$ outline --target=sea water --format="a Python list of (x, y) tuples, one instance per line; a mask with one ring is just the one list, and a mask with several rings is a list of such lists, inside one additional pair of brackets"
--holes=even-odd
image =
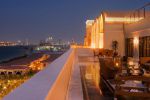
[(16, 58), (24, 56), (29, 54), (30, 53), (30, 49), (29, 51), (28, 47), (18, 46), (1, 46), (0, 49), (0, 62), (6, 61)]

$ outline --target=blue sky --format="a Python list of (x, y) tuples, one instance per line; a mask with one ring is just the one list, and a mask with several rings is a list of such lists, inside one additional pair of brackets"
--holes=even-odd
[(27, 39), (31, 42), (36, 43), (41, 40), (49, 36), (52, 36), (58, 39), (67, 40), (71, 40), (73, 39), (78, 42), (82, 42), (83, 40), (84, 35), (85, 31), (85, 23), (86, 19), (93, 19), (97, 16), (99, 15), (102, 10), (132, 10), (140, 7), (149, 2), (150, 2), (150, 0), (0, 0), (0, 41), (12, 41), (23, 40)]

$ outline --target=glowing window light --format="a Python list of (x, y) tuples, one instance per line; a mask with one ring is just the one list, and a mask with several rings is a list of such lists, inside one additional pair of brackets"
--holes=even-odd
[(104, 28), (104, 23), (103, 22), (104, 20), (102, 14), (100, 17), (100, 32), (103, 32)]
[(139, 43), (139, 38), (138, 37), (134, 37), (133, 41), (134, 45), (138, 45)]
[(126, 22), (127, 23), (139, 21), (139, 20), (144, 19), (143, 17), (137, 18), (139, 17), (134, 18), (126, 17), (106, 17), (105, 20), (107, 22)]
[(101, 48), (102, 50), (103, 46), (103, 33), (100, 33), (99, 44), (99, 48)]
[(95, 28), (96, 30), (95, 23), (92, 28), (91, 37), (92, 41), (91, 39), (91, 48), (96, 48), (96, 33)]
[(95, 48), (94, 41), (94, 28), (92, 26), (91, 38), (91, 48)]
[(96, 48), (95, 45), (95, 43), (91, 43), (91, 48)]
[(100, 20), (96, 19), (96, 26), (95, 24), (96, 28), (95, 26), (96, 30), (95, 32), (96, 32), (95, 36), (96, 34), (95, 39), (96, 39), (96, 43), (94, 44), (96, 44), (96, 48), (99, 48), (99, 41), (100, 37), (99, 32), (99, 21)]
[(94, 30), (93, 34), (94, 32), (93, 36), (94, 38), (93, 39), (95, 47), (96, 47), (96, 24), (94, 24)]

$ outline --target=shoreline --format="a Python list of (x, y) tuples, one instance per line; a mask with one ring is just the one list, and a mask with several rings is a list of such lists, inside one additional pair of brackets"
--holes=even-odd
[(29, 55), (22, 55), (24, 56), (20, 56), (11, 58), (7, 58), (6, 60), (0, 61), (0, 64), (7, 63), (11, 61), (12, 61), (23, 58), (27, 57)]
[(19, 66), (17, 67), (21, 66), (25, 66), (29, 67), (29, 66), (31, 63), (32, 62), (38, 59), (44, 55), (45, 54), (50, 55), (50, 56), (46, 61), (46, 63), (50, 63), (56, 59), (64, 53), (52, 53), (44, 52), (46, 53), (43, 52), (41, 53), (34, 53), (30, 55), (26, 55), (19, 57), (15, 57), (17, 58), (10, 59), (6, 61), (0, 62), (0, 67), (4, 67), (7, 66), (5, 67), (9, 66), (7, 67), (12, 66), (10, 67), (15, 66)]
[(0, 60), (0, 65), (2, 63), (6, 63), (10, 61), (18, 59), (31, 55), (33, 53), (32, 46), (21, 46), (17, 45), (19, 46), (0, 46), (0, 51), (1, 55)]

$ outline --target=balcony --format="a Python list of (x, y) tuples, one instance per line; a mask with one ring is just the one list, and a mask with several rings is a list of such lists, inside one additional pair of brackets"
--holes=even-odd
[[(17, 88), (12, 92), (3, 98), (5, 100), (60, 100), (61, 97), (61, 100), (83, 100), (84, 97), (83, 94), (80, 70), (80, 66), (87, 64), (87, 57), (93, 56), (93, 52), (89, 49), (77, 48), (72, 48), (69, 50), (61, 56), (54, 61), (43, 70), (38, 73), (26, 82)], [(88, 59), (91, 60), (93, 59)]]
[[(120, 77), (119, 75), (122, 75), (116, 73), (121, 71), (115, 69), (109, 59), (113, 59), (110, 57), (102, 57), (95, 56), (96, 52), (94, 54), (92, 49), (88, 48), (83, 48), (79, 47), (77, 48), (72, 48), (55, 60), (43, 70), (38, 73), (29, 80), (17, 88), (12, 92), (4, 97), (3, 99), (6, 100), (112, 100), (115, 98), (126, 98), (126, 96), (129, 100), (133, 100), (132, 96), (138, 98), (139, 96), (141, 100), (142, 97), (147, 97), (149, 98), (144, 100), (149, 100), (150, 95), (148, 91), (149, 87), (144, 85), (142, 82), (146, 81), (145, 82), (149, 81), (149, 77), (141, 76), (124, 76)], [(130, 91), (136, 89), (137, 89), (141, 91), (142, 92), (133, 91)], [(142, 81), (141, 82), (138, 82), (134, 80)], [(119, 77), (115, 77), (115, 76), (119, 76)], [(120, 87), (122, 88), (118, 88), (118, 86)], [(122, 71), (125, 70), (124, 68)]]

